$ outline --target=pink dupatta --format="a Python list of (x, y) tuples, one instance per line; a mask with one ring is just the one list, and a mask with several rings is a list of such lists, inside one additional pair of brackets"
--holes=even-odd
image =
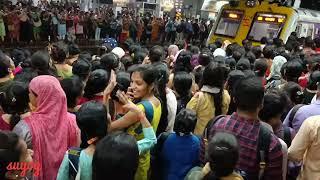
[(65, 153), (69, 147), (76, 146), (78, 145), (79, 130), (77, 126), (75, 116), (67, 112), (67, 103), (65, 94), (58, 80), (54, 77), (45, 75), (43, 76), (39, 76), (33, 79), (30, 84), (29, 89), (37, 95), (37, 109), (27, 118), (25, 120), (29, 127), (32, 135), (32, 145), (34, 152), (33, 161), (41, 164), (40, 176), (34, 178), (41, 180), (55, 180), (56, 178), (59, 167), (63, 159)]

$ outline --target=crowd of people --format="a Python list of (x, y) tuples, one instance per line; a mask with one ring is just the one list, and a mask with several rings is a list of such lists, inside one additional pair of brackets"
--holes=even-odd
[[(107, 39), (96, 54), (80, 50), (76, 43), (65, 40), (56, 42), (42, 50), (31, 52), (27, 49), (17, 48), (9, 52), (0, 51), (0, 179), (20, 179), (61, 180), (68, 179), (99, 180), (103, 179), (138, 180), (173, 180), (262, 179), (316, 179), (320, 177), (319, 144), (320, 112), (318, 108), (320, 96), (320, 38), (299, 38), (293, 32), (286, 43), (279, 39), (262, 38), (260, 46), (253, 46), (251, 41), (243, 40), (242, 45), (218, 39), (211, 45), (198, 47), (187, 42), (173, 43), (169, 47), (156, 45), (148, 49), (130, 37), (122, 43), (113, 38)], [(31, 169), (25, 176), (22, 172), (22, 165), (8, 168), (11, 162), (39, 163), (41, 168), (38, 175)]]
[(179, 40), (187, 39), (188, 41), (201, 42), (205, 41), (214, 22), (209, 23), (205, 20), (191, 19), (185, 19), (177, 21), (173, 18), (166, 16), (163, 18), (157, 17), (150, 14), (140, 15), (133, 10), (129, 9), (123, 9), (121, 14), (115, 14), (113, 8), (104, 6), (87, 12), (81, 10), (79, 6), (68, 4), (56, 4), (40, 3), (35, 7), (23, 1), (13, 6), (11, 2), (5, 3), (0, 8), (0, 41), (14, 43), (26, 43), (47, 41), (52, 42), (68, 38), (70, 40), (100, 40), (109, 37), (117, 39), (119, 42), (123, 42), (129, 37), (136, 41), (144, 43), (158, 43), (169, 42), (174, 43)]

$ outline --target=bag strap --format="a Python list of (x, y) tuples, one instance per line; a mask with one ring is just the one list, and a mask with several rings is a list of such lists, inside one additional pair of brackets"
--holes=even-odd
[(205, 128), (204, 132), (203, 137), (205, 141), (208, 141), (210, 133), (211, 130), (214, 124), (219, 120), (226, 117), (226, 115), (219, 115), (209, 121), (207, 124), (207, 126)]
[(138, 104), (142, 104), (144, 106), (145, 112), (146, 117), (150, 123), (152, 122), (154, 114), (154, 110), (152, 105), (150, 101), (142, 101)]
[(262, 180), (264, 177), (265, 169), (267, 166), (269, 149), (271, 141), (271, 134), (270, 130), (261, 124), (258, 138), (258, 149), (257, 154), (258, 152), (259, 168), (259, 180)]
[(69, 178), (71, 179), (75, 179), (78, 172), (79, 162), (80, 154), (82, 149), (77, 147), (71, 147), (68, 151), (69, 170)]
[(304, 107), (304, 104), (299, 104), (293, 107), (291, 112), (289, 116), (289, 127), (293, 128), (293, 124), (292, 123), (297, 112), (303, 105)]
[(284, 134), (283, 139), (287, 145), (288, 149), (291, 145), (292, 140), (291, 137), (291, 132), (289, 127), (284, 127)]
[[(137, 104), (139, 104), (143, 105), (145, 112), (146, 117), (150, 123), (152, 123), (154, 115), (154, 110), (152, 105), (150, 101), (145, 101), (147, 100), (143, 101), (142, 101)], [(140, 134), (142, 133), (142, 129), (143, 129), (141, 124), (140, 123), (139, 127), (138, 127), (134, 130), (136, 134)]]

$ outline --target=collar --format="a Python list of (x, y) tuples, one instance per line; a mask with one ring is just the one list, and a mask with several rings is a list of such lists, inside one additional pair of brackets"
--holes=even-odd
[(201, 89), (202, 92), (213, 93), (211, 94), (216, 94), (220, 93), (220, 89), (218, 87), (214, 87), (206, 85), (204, 85)]

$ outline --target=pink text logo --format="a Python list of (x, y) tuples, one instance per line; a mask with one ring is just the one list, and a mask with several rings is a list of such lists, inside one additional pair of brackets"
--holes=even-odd
[(10, 162), (8, 166), (5, 168), (9, 171), (21, 171), (20, 174), (21, 177), (25, 177), (27, 172), (33, 170), (33, 175), (35, 176), (39, 176), (41, 168), (41, 166), (39, 162)]

